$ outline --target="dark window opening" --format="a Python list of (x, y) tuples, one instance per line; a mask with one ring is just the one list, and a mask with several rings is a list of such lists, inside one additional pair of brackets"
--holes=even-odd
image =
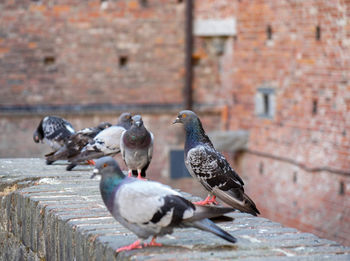
[(312, 114), (315, 115), (317, 114), (318, 108), (318, 102), (315, 98), (315, 100), (313, 100), (312, 107)]
[(273, 34), (271, 25), (267, 25), (266, 31), (267, 37), (268, 40), (272, 40), (272, 34)]
[(344, 195), (345, 193), (345, 183), (342, 181), (340, 181), (339, 184), (339, 195)]
[(200, 61), (200, 58), (197, 56), (192, 56), (192, 65), (195, 66), (199, 65)]
[(318, 24), (316, 27), (316, 31), (315, 36), (317, 41), (320, 41), (321, 39), (321, 28)]
[(263, 94), (263, 98), (264, 112), (265, 115), (269, 115), (270, 113), (269, 114), (270, 110), (269, 95), (270, 94), (265, 94), (267, 93)]
[(148, 1), (146, 0), (139, 0), (140, 5), (143, 7), (147, 7), (148, 3)]
[(260, 162), (259, 167), (259, 172), (262, 176), (264, 172), (264, 166), (263, 162)]
[(170, 153), (170, 177), (173, 179), (183, 178), (187, 177), (191, 177), (184, 163), (184, 150), (171, 150)]
[(49, 57), (45, 57), (43, 61), (44, 65), (47, 66), (53, 65), (55, 62), (55, 57), (51, 56), (47, 56)]
[(123, 56), (119, 57), (119, 68), (123, 69), (127, 67), (128, 61), (128, 57), (126, 56)]
[(294, 172), (293, 175), (293, 182), (294, 184), (297, 183), (297, 172)]

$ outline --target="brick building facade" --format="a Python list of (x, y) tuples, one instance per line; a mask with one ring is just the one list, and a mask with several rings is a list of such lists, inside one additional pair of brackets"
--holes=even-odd
[[(264, 217), (350, 245), (350, 209), (350, 2), (343, 0), (328, 1), (266, 0), (203, 0), (194, 2), (195, 30), (193, 95), (195, 107), (201, 114), (206, 130), (249, 130), (248, 148), (243, 152), (227, 154), (246, 182), (248, 194), (255, 200)], [(105, 1), (13, 1), (7, 0), (0, 4), (0, 92), (2, 140), (0, 150), (0, 157), (27, 156), (42, 156), (44, 148), (33, 143), (31, 139), (32, 132), (42, 115), (48, 112), (63, 115), (78, 129), (105, 120), (113, 121), (123, 109), (143, 114), (147, 125), (156, 134), (155, 156), (150, 168), (153, 178), (169, 181), (169, 150), (182, 147), (183, 135), (180, 128), (170, 125), (183, 101), (184, 53), (185, 46), (184, 19), (185, 1), (137, 0)], [(210, 28), (224, 27), (220, 34)]]

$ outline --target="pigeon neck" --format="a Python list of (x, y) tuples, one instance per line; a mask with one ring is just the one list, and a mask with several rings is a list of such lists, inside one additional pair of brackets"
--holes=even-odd
[(194, 123), (185, 125), (186, 135), (185, 150), (187, 151), (193, 147), (194, 146), (200, 143), (211, 143), (204, 130), (200, 122), (199, 121)]
[(123, 181), (123, 178), (116, 175), (106, 175), (108, 176), (103, 176), (101, 181), (100, 184), (100, 189), (102, 198), (109, 211), (111, 211), (113, 207), (114, 199), (114, 194), (117, 189), (122, 181)]

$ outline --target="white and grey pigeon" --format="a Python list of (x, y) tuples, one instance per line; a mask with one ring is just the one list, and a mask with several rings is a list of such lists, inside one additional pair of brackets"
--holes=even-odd
[[(44, 142), (48, 144), (53, 151), (44, 156), (48, 156), (52, 155), (62, 147), (70, 136), (75, 133), (73, 126), (66, 120), (62, 118), (55, 116), (45, 116), (40, 122), (37, 128), (33, 134), (33, 139), (35, 143)], [(46, 161), (47, 164), (52, 164), (54, 161)]]
[[(196, 206), (181, 196), (181, 194), (167, 186), (157, 182), (140, 180), (133, 177), (126, 177), (120, 169), (116, 161), (111, 157), (104, 157), (97, 160), (92, 178), (96, 175), (101, 175), (100, 186), (100, 190), (102, 198), (107, 208), (114, 218), (122, 225), (137, 235), (139, 239), (130, 245), (117, 249), (117, 252), (139, 248), (146, 246), (160, 246), (161, 244), (155, 242), (156, 237), (172, 233), (174, 228), (179, 227), (179, 228), (194, 227), (214, 234), (232, 243), (236, 243), (236, 239), (209, 220), (208, 218), (216, 217), (234, 210), (235, 209), (213, 206)], [(151, 243), (143, 245), (142, 241), (147, 239), (152, 236)]]
[[(111, 124), (107, 122), (103, 122), (94, 127), (90, 127), (82, 129), (73, 134), (66, 140), (64, 145), (57, 151), (52, 155), (47, 156), (47, 161), (66, 160), (73, 157), (77, 156), (86, 145), (91, 142), (96, 135), (103, 130), (111, 126)], [(70, 169), (74, 168), (70, 165)]]
[(209, 194), (205, 201), (197, 202), (197, 204), (205, 204), (216, 203), (216, 196), (230, 206), (243, 212), (249, 213), (255, 216), (260, 213), (255, 204), (244, 192), (244, 182), (229, 164), (224, 156), (216, 150), (203, 128), (200, 119), (195, 113), (189, 110), (184, 110), (179, 113), (174, 123), (180, 123), (184, 124), (186, 136), (184, 152), (185, 164), (190, 174), (200, 182), (209, 193)]
[(146, 129), (143, 123), (142, 117), (140, 115), (136, 115), (132, 117), (132, 126), (126, 131), (122, 134), (121, 139), (120, 145), (122, 157), (125, 163), (129, 170), (129, 176), (136, 174), (139, 179), (146, 177), (146, 171), (151, 161), (153, 152), (153, 142), (154, 138), (152, 133)]
[(79, 154), (75, 156), (67, 159), (72, 163), (68, 167), (67, 165), (67, 170), (71, 170), (71, 167), (76, 165), (80, 162), (86, 161), (90, 161), (105, 156), (114, 156), (120, 152), (120, 142), (121, 136), (123, 132), (130, 128), (132, 120), (131, 118), (132, 116), (130, 113), (126, 112), (122, 113), (118, 119), (118, 123), (117, 124), (103, 130), (96, 135), (91, 142), (84, 147)]

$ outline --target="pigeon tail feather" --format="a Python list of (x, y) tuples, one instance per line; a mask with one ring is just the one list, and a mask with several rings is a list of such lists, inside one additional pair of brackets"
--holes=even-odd
[(186, 222), (191, 222), (207, 218), (211, 218), (218, 217), (229, 212), (231, 212), (235, 210), (235, 209), (226, 207), (210, 206), (203, 205), (205, 206), (198, 205), (195, 205), (195, 211), (193, 216), (189, 218), (184, 220)]
[(205, 219), (201, 220), (188, 223), (189, 225), (199, 229), (205, 231), (212, 233), (227, 241), (232, 243), (236, 243), (237, 239), (228, 233), (223, 230), (218, 226), (213, 223), (215, 222), (213, 222), (208, 219)]
[(234, 208), (239, 210), (242, 212), (249, 213), (255, 216), (260, 213), (255, 204), (244, 192), (238, 189), (232, 189), (228, 191), (224, 191), (217, 188), (214, 188), (212, 192), (215, 195), (227, 204)]

